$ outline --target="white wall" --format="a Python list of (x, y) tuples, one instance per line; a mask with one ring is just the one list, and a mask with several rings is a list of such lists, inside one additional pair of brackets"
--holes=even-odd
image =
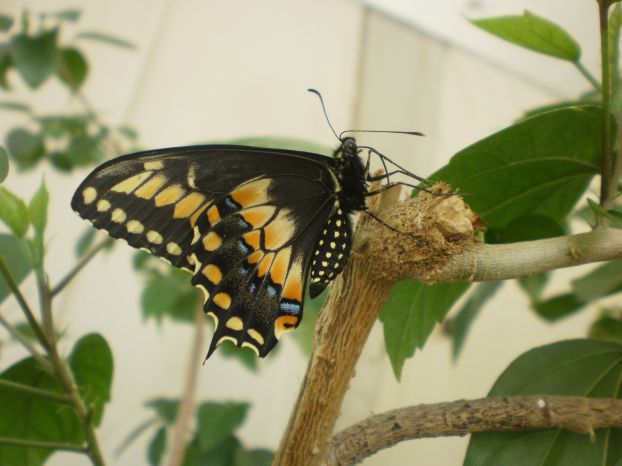
[[(388, 2), (380, 6), (391, 11), (392, 16), (403, 15), (399, 22), (374, 11), (352, 0), (295, 2), (284, 0), (244, 1), (186, 0), (32, 1), (4, 0), (0, 10), (16, 12), (26, 3), (33, 12), (80, 6), (85, 10), (79, 28), (110, 32), (137, 43), (138, 51), (130, 52), (92, 43), (82, 45), (91, 59), (91, 75), (84, 92), (107, 121), (127, 123), (137, 128), (145, 147), (160, 147), (255, 135), (300, 137), (331, 145), (335, 143), (315, 98), (304, 91), (311, 86), (322, 89), (333, 124), (338, 128), (355, 127), (422, 130), (427, 138), (383, 135), (363, 138), (424, 177), (445, 163), (454, 151), (509, 124), (527, 109), (583, 90), (584, 84), (567, 65), (520, 51), (477, 31), (465, 46), (446, 24), (460, 23), (464, 2), (444, 1), (446, 9), (405, 14)], [(103, 333), (113, 348), (115, 359), (113, 401), (108, 408), (100, 434), (107, 458), (128, 432), (146, 417), (143, 400), (160, 396), (179, 396), (188, 355), (189, 325), (143, 323), (139, 309), (140, 282), (130, 267), (131, 249), (121, 244), (111, 254), (99, 256), (57, 301), (57, 320), (70, 341), (91, 330)], [(484, 396), (495, 378), (512, 359), (534, 345), (583, 334), (588, 316), (578, 316), (552, 328), (534, 318), (513, 284), (492, 301), (472, 333), (458, 365), (451, 365), (448, 341), (435, 332), (425, 349), (406, 365), (401, 385), (395, 381), (382, 346), (381, 327), (375, 329), (362, 357), (338, 423), (341, 428), (372, 413), (409, 404)], [(296, 344), (285, 337), (278, 355), (261, 362), (262, 370), (258, 376), (217, 355), (200, 369), (199, 399), (253, 401), (253, 408), (241, 434), (248, 445), (276, 448), (307, 365)], [(63, 176), (47, 170), (46, 178), (52, 194), (48, 240), (48, 261), (52, 283), (59, 279), (72, 263), (74, 240), (86, 227), (69, 209), (69, 199), (84, 173)], [(365, 465), (460, 465), (467, 439), (441, 439), (405, 443), (366, 461)], [(560, 11), (571, 30), (582, 32), (584, 23), (594, 24), (595, 14), (561, 7), (567, 2), (550, 0), (527, 5), (552, 17)], [(52, 110), (76, 105), (55, 84), (36, 92), (40, 106)], [(39, 182), (38, 174), (8, 178), (8, 187), (30, 197)], [(129, 465), (145, 464), (145, 437), (112, 464)], [(514, 55), (529, 71), (522, 77), (505, 64), (499, 66), (494, 57)], [(88, 465), (84, 457), (57, 454), (52, 465)], [(562, 76), (564, 84), (553, 93), (550, 85), (532, 76), (536, 74)], [(10, 128), (20, 117), (1, 115), (0, 132)], [(3, 364), (19, 355), (13, 346), (3, 356)], [(9, 301), (3, 308), (18, 317), (17, 305)], [(589, 53), (587, 65), (597, 73), (597, 63)], [(514, 11), (527, 2), (508, 2)], [(479, 2), (484, 13), (493, 2)], [(28, 281), (26, 291), (34, 293), (34, 285)]]

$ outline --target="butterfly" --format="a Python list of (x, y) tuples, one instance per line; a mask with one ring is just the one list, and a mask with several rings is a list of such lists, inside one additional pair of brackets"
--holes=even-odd
[[(119, 157), (104, 163), (91, 172), (76, 190), (70, 205), (78, 214), (113, 237), (126, 240), (129, 245), (149, 252), (192, 274), (191, 283), (204, 293), (204, 310), (216, 323), (207, 358), (227, 339), (240, 347), (249, 347), (263, 358), (270, 352), (284, 333), (295, 329), (302, 322), (303, 298), (307, 287), (312, 298), (320, 294), (342, 271), (348, 260), (352, 244), (351, 214), (367, 210), (366, 198), (389, 187), (370, 192), (368, 182), (390, 176), (373, 177), (369, 175), (369, 158), (364, 165), (355, 138), (339, 135), (340, 144), (331, 157), (308, 152), (233, 145), (211, 145), (180, 147), (145, 151)], [(401, 166), (391, 173), (405, 173)], [(384, 165), (386, 157), (376, 151)]]

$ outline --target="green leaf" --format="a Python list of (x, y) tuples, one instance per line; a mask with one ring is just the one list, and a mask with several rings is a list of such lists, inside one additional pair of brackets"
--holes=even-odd
[(532, 303), (534, 309), (539, 316), (548, 321), (553, 322), (569, 316), (578, 311), (585, 306), (585, 302), (580, 300), (572, 293), (566, 293), (545, 300)]
[(601, 298), (622, 289), (622, 259), (610, 261), (596, 268), (586, 275), (572, 281), (572, 285), (574, 293), (579, 301), (587, 302)]
[(34, 195), (29, 204), (28, 209), (28, 213), (29, 219), (36, 233), (42, 236), (44, 232), (47, 222), (47, 215), (49, 199), (49, 195), (44, 181), (43, 179), (38, 190)]
[(272, 464), (274, 457), (274, 452), (266, 449), (260, 449), (248, 450), (241, 446), (235, 450), (233, 464), (235, 466), (269, 466)]
[(7, 189), (1, 186), (0, 187), (0, 220), (8, 226), (18, 237), (23, 238), (28, 228), (29, 223), (28, 216), (28, 210), (24, 201)]
[(5, 32), (9, 30), (12, 26), (14, 22), (13, 18), (9, 16), (1, 14), (0, 15), (0, 32)]
[[(0, 436), (30, 440), (69, 443), (80, 445), (83, 440), (82, 431), (73, 409), (39, 397), (28, 395), (18, 391), (0, 387)], [(54, 378), (42, 370), (32, 358), (26, 358), (16, 363), (0, 374), (0, 378), (59, 394), (65, 393)], [(46, 459), (55, 451), (50, 449), (38, 449), (0, 445), (0, 463), (4, 466), (42, 466)]]
[(6, 138), (6, 143), (7, 149), (10, 155), (17, 164), (19, 168), (23, 169), (32, 167), (44, 156), (45, 152), (44, 144), (42, 136), (37, 133), (33, 133), (26, 129), (22, 128), (15, 128), (9, 132)]
[(472, 24), (502, 39), (525, 48), (548, 55), (573, 62), (577, 62), (581, 55), (581, 49), (577, 42), (559, 25), (525, 10), (522, 16), (508, 16), (471, 20)]
[(436, 324), (442, 320), (455, 302), (469, 287), (470, 283), (444, 283), (431, 286), (423, 284), (415, 280), (406, 280), (396, 284), (389, 298), (381, 310), (380, 319), (384, 326), (384, 333), (385, 345), (397, 380), (400, 380), (403, 367), (405, 360), (413, 356), (416, 348), (422, 348)]
[(138, 134), (135, 129), (132, 128), (128, 126), (121, 126), (115, 129), (126, 138), (131, 141), (136, 141), (138, 137)]
[(58, 29), (43, 32), (35, 36), (29, 36), (25, 34), (18, 34), (13, 37), (10, 43), (10, 50), (12, 61), (19, 72), (28, 85), (33, 89), (38, 87), (50, 77), (57, 69), (59, 56), (57, 45)]
[(59, 139), (69, 137), (82, 136), (86, 134), (89, 121), (87, 117), (83, 115), (73, 115), (69, 116), (65, 115), (55, 115), (51, 116), (38, 117), (37, 120), (41, 126), (42, 131), (46, 136)]
[(540, 239), (550, 238), (564, 235), (566, 230), (555, 220), (547, 216), (536, 214), (527, 214), (511, 220), (508, 224), (499, 234), (500, 243), (511, 243), (525, 241), (530, 241)]
[(622, 312), (606, 310), (607, 311), (602, 312), (600, 316), (591, 326), (588, 333), (590, 338), (614, 342), (622, 344)]
[(79, 89), (84, 82), (87, 76), (89, 67), (85, 57), (77, 48), (71, 47), (67, 47), (60, 50), (60, 55), (58, 71), (58, 76), (67, 86), (73, 90)]
[(113, 358), (111, 350), (107, 342), (100, 334), (92, 333), (81, 338), (75, 345), (69, 359), (69, 363), (81, 395), (87, 406), (93, 407), (93, 424), (99, 427), (103, 414), (104, 406), (110, 399), (113, 370)]
[(80, 258), (87, 252), (93, 243), (97, 232), (94, 228), (88, 228), (80, 237), (76, 243), (75, 252), (76, 257)]
[[(19, 285), (32, 269), (32, 266), (26, 246), (22, 240), (10, 234), (4, 234), (0, 233), (0, 258), (2, 258), (16, 283)], [(0, 304), (11, 292), (3, 276), (0, 274)]]
[(128, 49), (134, 49), (135, 45), (129, 41), (119, 38), (113, 36), (108, 34), (94, 31), (88, 31), (76, 34), (76, 39), (81, 39), (92, 40)]
[(7, 73), (13, 64), (10, 53), (9, 47), (5, 44), (0, 44), (0, 87), (4, 88), (5, 90), (9, 90), (9, 85), (7, 79)]
[(0, 183), (1, 183), (7, 178), (9, 171), (8, 154), (6, 150), (3, 146), (0, 145)]
[(164, 427), (159, 428), (154, 437), (149, 444), (147, 453), (149, 464), (152, 466), (159, 466), (162, 460), (163, 455), (166, 449), (167, 438), (166, 435), (166, 428)]
[(141, 299), (141, 305), (144, 319), (153, 317), (159, 322), (164, 317), (168, 317), (174, 320), (190, 322), (194, 322), (195, 311), (198, 305), (200, 298), (197, 289), (190, 284), (187, 273), (169, 267), (165, 275), (159, 273), (152, 275), (143, 291)]
[(244, 420), (249, 406), (247, 403), (235, 403), (231, 402), (225, 403), (204, 402), (199, 407), (197, 415), (198, 438), (201, 449), (207, 451), (213, 448), (222, 442), (240, 426)]
[[(622, 398), (622, 388), (620, 382), (622, 375), (622, 345), (594, 340), (571, 340), (551, 344), (528, 351), (510, 364), (491, 389), (489, 396), (542, 395), (557, 395), (611, 398)], [(512, 466), (564, 466), (613, 465), (622, 453), (622, 430), (597, 430), (593, 443), (588, 435), (582, 435), (556, 429), (511, 433), (488, 433), (472, 435), (464, 462), (465, 466), (491, 466), (495, 465)]]
[(63, 10), (47, 15), (62, 21), (77, 22), (80, 18), (81, 14), (81, 10), (77, 9), (67, 9)]
[[(257, 372), (259, 369), (258, 362), (258, 358), (255, 352), (249, 348), (239, 348), (229, 341), (224, 341), (219, 347), (219, 351), (221, 355), (227, 358), (237, 359), (242, 365), (253, 372)], [(306, 311), (305, 316), (306, 318)]]
[(450, 331), (452, 338), (452, 356), (455, 361), (458, 358), (463, 346), (470, 327), (485, 305), (496, 293), (503, 283), (502, 281), (496, 281), (494, 282), (486, 282), (478, 284), (474, 287), (470, 297), (457, 313), (455, 318), (451, 320)]
[(31, 113), (31, 109), (29, 105), (19, 102), (7, 101), (3, 101), (5, 102), (0, 102), (0, 109), (10, 110), (15, 111), (27, 113)]
[(213, 448), (206, 450), (201, 447), (199, 440), (196, 436), (187, 448), (184, 457), (183, 466), (238, 466), (234, 461), (235, 452), (242, 446), (236, 437), (230, 435)]
[(456, 154), (447, 165), (433, 175), (434, 179), (444, 180), (462, 192), (471, 194), (469, 204), (488, 224), (490, 228), (502, 230), (515, 219), (528, 214), (546, 216), (561, 224), (579, 199), (595, 174), (599, 173), (601, 121), (601, 109), (597, 106), (584, 105), (556, 110), (531, 117), (478, 142)]
[(149, 401), (145, 403), (145, 407), (146, 406), (153, 409), (161, 420), (167, 425), (172, 425), (175, 421), (179, 405), (179, 400), (175, 399), (158, 398)]

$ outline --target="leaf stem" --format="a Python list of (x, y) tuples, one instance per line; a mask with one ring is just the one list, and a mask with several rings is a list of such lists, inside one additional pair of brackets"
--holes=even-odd
[(50, 294), (52, 298), (62, 291), (81, 270), (104, 248), (109, 244), (110, 240), (111, 239), (107, 238), (94, 247), (80, 259), (78, 263), (68, 272), (66, 276), (61, 279), (60, 282), (51, 289)]
[(601, 62), (602, 74), (602, 87), (601, 91), (602, 97), (602, 151), (600, 203), (603, 207), (611, 202), (612, 192), (612, 185), (611, 128), (610, 103), (611, 95), (611, 83), (610, 70), (609, 47), (608, 16), (609, 0), (598, 0), (600, 29)]
[(4, 277), (10, 289), (15, 296), (37, 338), (43, 347), (47, 350), (51, 349), (51, 344), (36, 319), (30, 307), (25, 299), (2, 258), (0, 258), (0, 272)]
[(602, 92), (601, 85), (598, 81), (593, 74), (590, 73), (588, 69), (584, 66), (582, 62), (578, 61), (574, 62), (574, 64), (579, 71), (592, 85), (597, 92)]
[(77, 445), (63, 443), (31, 440), (6, 437), (0, 437), (0, 445), (4, 445), (21, 446), (29, 448), (38, 448), (58, 450), (82, 453), (85, 453), (85, 448), (81, 446)]
[(72, 405), (71, 400), (67, 396), (40, 389), (19, 383), (13, 382), (8, 380), (0, 379), (0, 388), (4, 388), (19, 391), (24, 393), (42, 398), (58, 403)]
[(49, 373), (53, 373), (52, 368), (48, 360), (29, 342), (27, 338), (22, 335), (17, 329), (0, 314), (0, 324), (24, 347), (39, 364), (41, 367)]

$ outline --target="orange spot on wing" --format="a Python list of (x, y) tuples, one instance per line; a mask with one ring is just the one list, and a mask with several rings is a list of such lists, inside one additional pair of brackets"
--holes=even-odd
[(176, 203), (173, 214), (173, 218), (186, 218), (191, 216), (199, 207), (203, 202), (205, 200), (205, 196), (201, 194), (196, 192), (192, 192)]
[(282, 297), (286, 299), (297, 301), (302, 304), (303, 291), (302, 276), (302, 266), (300, 262), (295, 260), (290, 268), (283, 290)]
[(293, 330), (297, 324), (299, 320), (297, 316), (289, 315), (284, 315), (277, 318), (275, 322), (275, 327), (278, 332), (279, 333)]
[(225, 292), (221, 292), (217, 294), (213, 297), (213, 302), (223, 309), (229, 309), (229, 308), (231, 304), (231, 296)]
[(212, 226), (217, 223), (220, 219), (220, 214), (218, 209), (216, 205), (214, 205), (208, 209), (207, 214), (209, 222)]
[(144, 199), (151, 199), (167, 181), (166, 177), (161, 175), (157, 175), (145, 183), (133, 193), (137, 196)]
[(209, 281), (215, 285), (219, 284), (223, 276), (221, 271), (218, 266), (212, 264), (208, 264), (203, 270), (203, 274)]
[(246, 243), (255, 250), (258, 250), (260, 246), (260, 230), (254, 230), (243, 235), (243, 238)]
[(194, 227), (199, 217), (207, 208), (208, 204), (206, 204), (196, 210), (196, 212), (191, 216), (190, 221), (191, 226)]
[(168, 205), (176, 202), (184, 195), (184, 191), (179, 184), (173, 184), (160, 192), (155, 198), (155, 203), (157, 207)]
[(291, 254), (291, 246), (278, 252), (270, 270), (270, 276), (272, 281), (276, 284), (283, 285), (288, 271)]
[(273, 215), (276, 209), (272, 206), (260, 206), (242, 210), (240, 214), (245, 221), (251, 225), (254, 229), (259, 228), (265, 225), (270, 219)]
[(259, 179), (247, 183), (239, 187), (230, 193), (230, 197), (242, 207), (249, 207), (268, 202), (267, 190), (271, 182), (270, 179)]
[(203, 245), (205, 250), (209, 251), (213, 251), (219, 248), (222, 243), (222, 239), (216, 232), (211, 231), (202, 239)]
[(269, 270), (275, 255), (274, 253), (268, 253), (270, 254), (266, 254), (259, 264), (257, 273), (258, 277), (263, 277), (267, 272)]
[(257, 263), (264, 257), (264, 253), (260, 250), (257, 250), (250, 254), (247, 259), (247, 262), (252, 265)]

